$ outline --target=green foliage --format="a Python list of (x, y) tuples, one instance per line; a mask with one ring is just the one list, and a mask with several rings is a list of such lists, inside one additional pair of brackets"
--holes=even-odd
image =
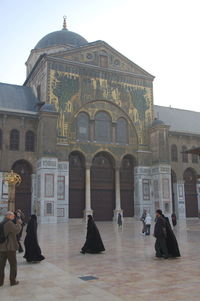
[(130, 90), (132, 100), (138, 112), (140, 119), (143, 120), (145, 119), (145, 111), (149, 109), (149, 105), (146, 98), (146, 89), (138, 88), (134, 88)]
[(59, 107), (59, 111), (65, 111), (66, 107), (66, 103), (71, 99), (74, 94), (78, 92), (79, 88), (79, 78), (71, 78), (66, 75), (62, 74), (60, 74), (56, 72), (55, 77), (56, 80), (54, 81), (53, 86), (53, 92), (56, 97), (57, 95)]

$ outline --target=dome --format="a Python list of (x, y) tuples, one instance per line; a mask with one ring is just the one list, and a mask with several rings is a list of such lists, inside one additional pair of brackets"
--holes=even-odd
[(157, 118), (156, 117), (152, 123), (152, 127), (163, 125), (165, 125), (163, 121)]
[(87, 40), (78, 34), (68, 30), (67, 28), (63, 28), (62, 30), (56, 31), (48, 34), (41, 39), (37, 44), (34, 49), (40, 49), (53, 46), (65, 45), (69, 45), (75, 47), (79, 47), (84, 45), (88, 43)]

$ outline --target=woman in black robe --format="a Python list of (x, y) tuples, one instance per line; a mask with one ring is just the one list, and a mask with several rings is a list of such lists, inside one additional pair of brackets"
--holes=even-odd
[(37, 219), (36, 215), (31, 215), (30, 219), (27, 226), (26, 232), (27, 232), (24, 243), (25, 247), (25, 253), (24, 258), (25, 258), (27, 262), (39, 262), (45, 259), (45, 257), (41, 254), (41, 250), (39, 244), (38, 245), (37, 230)]
[(100, 234), (96, 225), (91, 215), (88, 215), (87, 233), (86, 237), (86, 241), (84, 245), (81, 250), (81, 253), (99, 253), (105, 251), (105, 250)]
[(173, 257), (174, 258), (182, 256), (180, 254), (178, 243), (174, 233), (171, 227), (169, 220), (169, 218), (163, 215), (166, 221), (166, 235), (167, 233), (166, 241), (169, 257)]

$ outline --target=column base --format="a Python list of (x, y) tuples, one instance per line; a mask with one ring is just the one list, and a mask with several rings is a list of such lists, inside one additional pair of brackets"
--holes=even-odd
[(118, 216), (120, 212), (122, 220), (123, 223), (123, 210), (121, 209), (115, 209), (114, 212), (113, 221), (117, 223), (118, 221)]
[(91, 209), (85, 209), (84, 212), (84, 219), (88, 219), (87, 218), (88, 215), (92, 215), (93, 217), (93, 210)]

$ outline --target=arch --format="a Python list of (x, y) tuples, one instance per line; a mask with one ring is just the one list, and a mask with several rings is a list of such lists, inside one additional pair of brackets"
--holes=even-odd
[(85, 206), (85, 158), (83, 154), (78, 151), (74, 151), (70, 153), (69, 158), (69, 217), (72, 218), (81, 218), (83, 217), (83, 213)]
[[(193, 153), (191, 154), (192, 158), (192, 163), (197, 164), (198, 162), (198, 155)], [(193, 147), (193, 149), (197, 147), (193, 146), (192, 149)]]
[(185, 195), (186, 213), (186, 217), (198, 217), (198, 202), (196, 186), (197, 179), (197, 175), (195, 170), (191, 168), (187, 168), (184, 173), (183, 175), (185, 191)]
[(16, 129), (12, 129), (10, 133), (10, 150), (19, 150), (20, 135), (18, 130)]
[(88, 141), (90, 137), (89, 132), (89, 121), (90, 119), (88, 114), (84, 112), (80, 112), (77, 117), (76, 120), (76, 136), (77, 140), (84, 141)]
[(25, 135), (25, 151), (32, 152), (36, 151), (35, 150), (35, 135), (33, 131), (29, 130), (28, 130)]
[(111, 128), (112, 121), (110, 116), (107, 112), (103, 111), (98, 111), (95, 116), (95, 141), (105, 143), (111, 143), (112, 141), (112, 126)]
[(172, 146), (171, 144), (171, 161), (173, 162), (177, 162), (178, 160), (178, 152), (177, 147), (174, 143)]
[(0, 130), (0, 150), (2, 150), (3, 142), (3, 133), (1, 129)]
[(91, 206), (93, 211), (94, 219), (97, 220), (112, 220), (115, 203), (115, 177), (114, 168), (115, 164), (114, 159), (109, 153), (105, 152), (98, 152), (94, 157), (92, 162), (91, 171)]
[(33, 171), (32, 165), (27, 161), (23, 159), (16, 161), (12, 166), (13, 171), (17, 173), (21, 176), (22, 181), (20, 185), (16, 186), (15, 197), (15, 209), (19, 208), (19, 209), (23, 210), (24, 213), (25, 215), (27, 221), (31, 213), (31, 201), (32, 195), (31, 197), (32, 185), (32, 178), (31, 178)]
[(134, 169), (136, 160), (135, 159), (132, 155), (126, 155), (122, 158), (121, 162), (120, 171), (120, 185), (121, 203), (121, 207), (123, 211), (123, 216), (126, 217), (133, 217), (134, 215)]
[(117, 120), (116, 129), (116, 142), (122, 144), (127, 144), (129, 143), (129, 139), (128, 139), (129, 137), (128, 124), (125, 118), (121, 117)]
[(173, 171), (175, 170), (171, 170), (171, 181), (172, 197), (172, 212), (178, 214), (178, 207), (177, 194), (176, 190), (177, 184), (177, 177), (175, 172)]
[(183, 145), (182, 148), (182, 162), (184, 163), (188, 163), (188, 153), (186, 153), (187, 149), (187, 147)]

